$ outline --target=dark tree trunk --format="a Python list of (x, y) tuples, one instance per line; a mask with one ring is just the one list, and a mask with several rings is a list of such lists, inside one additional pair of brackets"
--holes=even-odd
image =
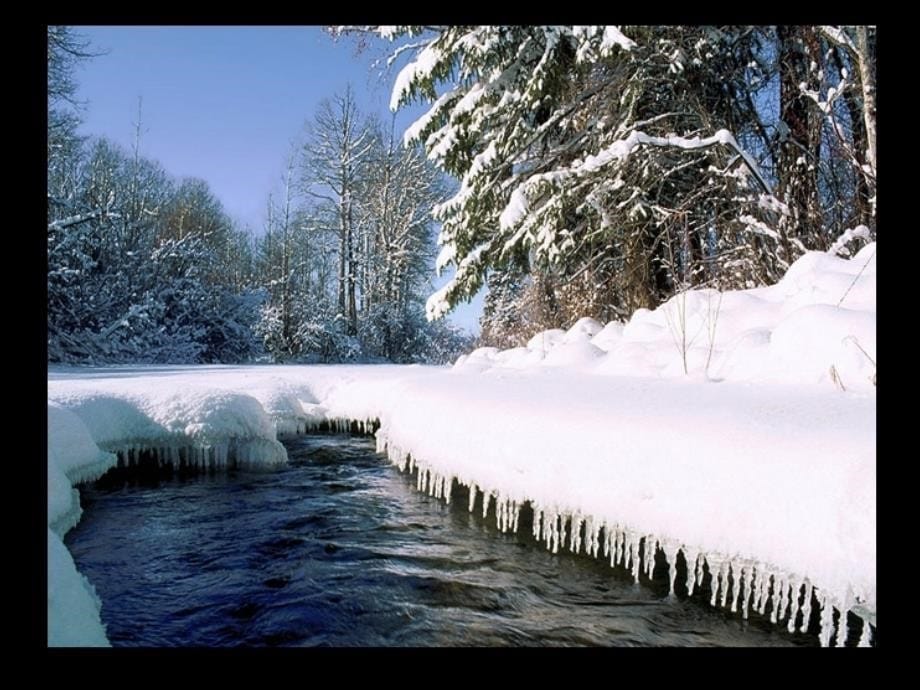
[(820, 153), (821, 115), (807, 97), (801, 93), (799, 85), (805, 83), (809, 89), (818, 89), (817, 74), (808, 67), (812, 61), (821, 64), (820, 45), (814, 28), (799, 26), (779, 26), (777, 31), (780, 77), (780, 118), (786, 129), (785, 136), (780, 142), (777, 162), (778, 196), (789, 207), (790, 215), (780, 223), (784, 260), (791, 261), (794, 257), (790, 240), (794, 238), (813, 240), (820, 236), (822, 226), (818, 193), (818, 164)]

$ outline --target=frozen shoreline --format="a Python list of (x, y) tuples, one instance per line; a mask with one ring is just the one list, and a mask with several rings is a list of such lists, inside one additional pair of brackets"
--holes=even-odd
[[(793, 630), (800, 596), (815, 588), (822, 611), (822, 643), (846, 634), (832, 624), (832, 609), (851, 610), (874, 623), (876, 590), (875, 244), (848, 261), (815, 251), (802, 257), (776, 286), (722, 294), (704, 290), (681, 294), (655, 311), (639, 310), (627, 324), (580, 321), (569, 330), (538, 333), (525, 348), (477, 350), (450, 368), (410, 366), (252, 366), (49, 368), (49, 543), (49, 548), (80, 517), (71, 484), (92, 478), (115, 462), (112, 451), (129, 461), (143, 452), (160, 462), (184, 462), (199, 467), (271, 467), (287, 460), (277, 437), (316, 428), (323, 420), (379, 421), (378, 446), (396, 465), (418, 470), (418, 488), (447, 499), (455, 480), (495, 500), (500, 529), (514, 528), (520, 504), (528, 500), (535, 508), (535, 534), (550, 548), (584, 549), (640, 571), (640, 544), (657, 544), (672, 567), (679, 549), (701, 575), (704, 560), (715, 577), (713, 602), (739, 610), (771, 608), (775, 620)], [(76, 570), (49, 568), (49, 631), (68, 628), (51, 593), (64, 591), (57, 578), (69, 578), (67, 591), (93, 595), (89, 588), (73, 586)], [(67, 644), (71, 638), (49, 636), (49, 644)]]

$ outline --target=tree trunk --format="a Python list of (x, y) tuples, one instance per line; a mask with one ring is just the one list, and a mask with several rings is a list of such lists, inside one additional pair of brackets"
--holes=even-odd
[(809, 89), (818, 89), (816, 70), (809, 69), (809, 61), (820, 63), (820, 45), (813, 28), (800, 26), (779, 26), (777, 30), (780, 76), (780, 117), (787, 130), (785, 138), (780, 142), (777, 160), (778, 196), (789, 207), (790, 217), (782, 219), (780, 226), (785, 261), (791, 262), (794, 257), (789, 238), (814, 238), (821, 228), (820, 209), (818, 202), (817, 178), (820, 149), (821, 117), (809, 99), (801, 92), (799, 85), (805, 83)]
[(870, 169), (871, 176), (867, 180), (871, 196), (875, 196), (875, 178), (877, 169), (876, 156), (876, 99), (874, 46), (870, 46), (870, 39), (867, 26), (861, 26), (856, 28), (857, 59), (859, 68), (863, 100), (863, 112), (866, 135), (866, 162)]

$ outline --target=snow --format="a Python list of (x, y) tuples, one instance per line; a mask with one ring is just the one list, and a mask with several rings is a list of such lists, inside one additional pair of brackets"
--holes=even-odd
[(412, 83), (429, 75), (443, 56), (438, 49), (429, 44), (427, 45), (415, 55), (414, 59), (404, 66), (397, 75), (391, 95), (390, 109), (395, 112), (398, 108), (404, 95), (409, 89)]
[(47, 448), (48, 492), (47, 518), (48, 522), (47, 552), (48, 556), (48, 645), (53, 646), (107, 646), (108, 642), (99, 615), (99, 602), (92, 587), (77, 571), (72, 558), (62, 542), (63, 535), (78, 522), (82, 512), (77, 492), (72, 485), (97, 478), (115, 464), (115, 456), (100, 450), (93, 441), (87, 429), (73, 412), (49, 402), (47, 410), (49, 431)]
[(614, 46), (619, 46), (624, 50), (631, 50), (636, 44), (621, 33), (617, 27), (613, 26), (605, 26), (601, 45), (602, 51), (607, 52)]
[[(449, 502), (455, 483), (471, 488), (470, 508), (493, 514), (500, 530), (515, 530), (524, 501), (535, 509), (534, 535), (552, 550), (584, 551), (628, 568), (637, 580), (651, 575), (650, 552), (663, 551), (673, 586), (677, 553), (689, 563), (688, 588), (700, 586), (705, 565), (713, 575), (712, 603), (746, 615), (754, 609), (791, 630), (800, 629), (814, 590), (822, 616), (821, 643), (841, 643), (845, 631), (833, 623), (832, 611), (851, 611), (876, 624), (876, 550), (875, 243), (848, 260), (820, 251), (803, 255), (776, 285), (721, 294), (711, 289), (687, 290), (654, 310), (638, 310), (626, 324), (582, 319), (566, 330), (545, 330), (517, 349), (478, 348), (449, 367), (397, 366), (239, 366), (49, 369), (49, 568), (49, 627), (58, 642), (102, 643), (92, 590), (78, 575), (58, 536), (80, 516), (71, 483), (87, 480), (113, 464), (112, 451), (129, 464), (143, 449), (159, 461), (195, 460), (201, 467), (271, 468), (286, 459), (277, 437), (327, 425), (345, 430), (352, 421), (367, 432), (379, 422), (377, 445), (400, 469), (416, 472), (417, 488)], [(78, 607), (87, 629), (71, 629), (67, 616)]]
[(78, 646), (110, 646), (99, 616), (100, 603), (91, 584), (77, 571), (71, 555), (57, 534), (49, 528), (47, 537), (48, 581), (48, 607), (47, 611), (48, 645), (55, 647)]

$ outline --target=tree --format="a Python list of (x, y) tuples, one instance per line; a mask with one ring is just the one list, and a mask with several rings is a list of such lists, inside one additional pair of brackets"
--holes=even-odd
[(357, 233), (355, 215), (356, 193), (373, 144), (370, 125), (358, 110), (351, 88), (347, 87), (344, 93), (323, 101), (315, 115), (304, 151), (304, 189), (307, 194), (325, 204), (335, 220), (339, 236), (338, 307), (345, 320), (347, 335), (357, 334), (357, 306), (356, 297), (357, 275), (355, 256)]
[[(745, 126), (746, 103), (735, 98), (757, 42), (753, 31), (704, 27), (511, 27), (444, 27), (420, 42), (413, 57), (397, 76), (391, 104), (396, 107), (418, 97), (433, 101), (432, 108), (405, 133), (407, 142), (424, 142), (429, 157), (443, 170), (461, 180), (458, 194), (434, 209), (442, 225), (440, 266), (455, 265), (456, 275), (428, 301), (428, 316), (435, 319), (478, 290), (489, 269), (503, 264), (510, 253), (527, 252), (530, 271), (548, 299), (557, 302), (559, 287), (578, 276), (594, 286), (607, 281), (613, 267), (617, 279), (608, 289), (612, 304), (596, 306), (626, 313), (640, 306), (653, 306), (669, 295), (686, 274), (701, 279), (723, 268), (733, 282), (743, 284), (753, 279), (753, 269), (716, 252), (713, 237), (749, 237), (760, 255), (773, 254), (779, 234), (771, 227), (782, 205), (773, 198), (770, 183), (733, 132)], [(392, 37), (420, 34), (418, 26), (380, 32)]]

